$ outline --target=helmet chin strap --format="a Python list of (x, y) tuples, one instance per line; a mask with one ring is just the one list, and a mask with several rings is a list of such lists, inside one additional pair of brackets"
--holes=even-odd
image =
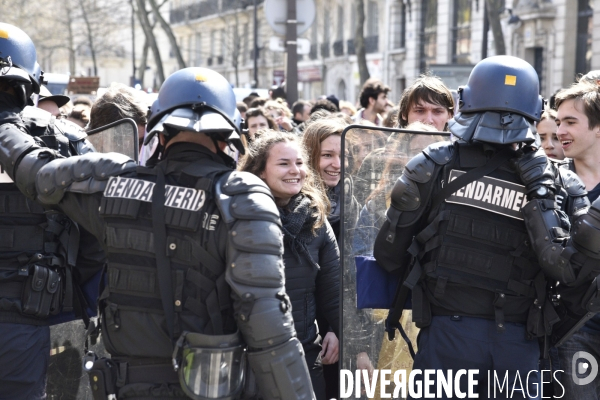
[(219, 145), (219, 141), (216, 137), (210, 136), (211, 139), (216, 149), (216, 154), (222, 159), (226, 166), (230, 167), (235, 169), (237, 166), (235, 160), (224, 152), (225, 151), (222, 151)]

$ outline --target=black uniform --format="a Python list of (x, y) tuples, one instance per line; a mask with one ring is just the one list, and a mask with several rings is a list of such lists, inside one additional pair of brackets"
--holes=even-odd
[[(248, 359), (264, 398), (313, 398), (300, 344), (295, 337), (288, 298), (283, 290), (282, 245), (278, 212), (267, 187), (254, 175), (232, 171), (222, 158), (201, 145), (184, 142), (173, 144), (154, 168), (137, 167), (133, 160), (117, 154), (91, 154), (84, 157), (50, 162), (55, 155), (41, 150), (29, 140), (21, 146), (7, 146), (12, 142), (23, 139), (19, 132), (0, 132), (1, 162), (6, 165), (20, 158), (16, 171), (9, 169), (25, 193), (43, 203), (56, 205), (101, 240), (108, 257), (106, 285), (101, 295), (100, 306), (104, 344), (112, 356), (110, 371), (104, 370), (104, 379), (109, 380), (104, 395), (116, 392), (120, 398), (186, 398), (172, 365), (174, 342), (185, 332), (201, 333), (209, 336), (234, 335), (239, 329), (248, 348)], [(277, 360), (282, 357), (287, 360), (283, 368)]]
[[(388, 218), (378, 235), (374, 250), (378, 262), (387, 269), (394, 270), (399, 267), (405, 271), (405, 287), (412, 289), (413, 321), (422, 329), (414, 369), (432, 368), (445, 370), (480, 369), (480, 393), (487, 391), (485, 370), (493, 370), (513, 381), (517, 373), (521, 375), (536, 370), (539, 351), (537, 338), (550, 334), (551, 327), (559, 318), (552, 303), (548, 298), (546, 276), (530, 243), (527, 229), (520, 211), (527, 202), (526, 190), (518, 173), (509, 161), (517, 153), (508, 146), (494, 146), (483, 143), (451, 143), (445, 142), (430, 146), (408, 163), (392, 194), (392, 204), (387, 214)], [(577, 193), (570, 175), (557, 181), (569, 180), (570, 193), (559, 189), (563, 208), (576, 215), (586, 192)], [(452, 187), (449, 183), (469, 172), (494, 164), (494, 160), (499, 160), (499, 166), (463, 187)]]

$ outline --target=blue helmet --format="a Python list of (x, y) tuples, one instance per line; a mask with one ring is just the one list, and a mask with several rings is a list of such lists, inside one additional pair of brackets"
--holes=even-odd
[(31, 84), (31, 90), (35, 93), (39, 93), (43, 73), (37, 61), (37, 55), (35, 47), (30, 37), (22, 30), (12, 25), (0, 22), (0, 79)]
[(543, 100), (539, 93), (539, 78), (534, 68), (527, 62), (517, 57), (503, 55), (490, 57), (478, 62), (471, 72), (466, 86), (459, 88), (460, 104), (459, 109), (460, 113), (466, 113), (490, 111), (509, 112), (518, 114), (535, 121), (539, 121), (543, 107)]
[(472, 70), (466, 86), (459, 88), (459, 112), (449, 123), (449, 128), (453, 135), (467, 142), (473, 140), (495, 144), (528, 143), (535, 141), (533, 121), (539, 121), (543, 107), (543, 100), (539, 93), (539, 80), (535, 69), (528, 63), (520, 58), (509, 56), (493, 56), (480, 61)]
[(188, 130), (206, 134), (225, 141), (231, 138), (239, 137), (239, 113), (236, 106), (236, 99), (232, 88), (228, 81), (220, 74), (210, 69), (195, 67), (190, 67), (175, 72), (165, 80), (158, 94), (158, 98), (151, 107), (147, 127), (148, 133), (161, 132), (168, 136), (183, 130)]

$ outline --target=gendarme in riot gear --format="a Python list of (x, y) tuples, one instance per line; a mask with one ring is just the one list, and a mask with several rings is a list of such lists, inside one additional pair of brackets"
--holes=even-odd
[[(460, 112), (449, 124), (450, 131), (459, 140), (432, 145), (408, 162), (392, 193), (386, 221), (378, 233), (373, 254), (381, 266), (404, 277), (400, 299), (412, 290), (413, 320), (421, 329), (414, 369), (460, 370), (474, 368), (508, 374), (509, 383), (519, 374), (523, 376), (538, 369), (539, 349), (537, 339), (546, 337), (559, 318), (546, 291), (546, 276), (531, 245), (521, 210), (532, 192), (549, 194), (547, 186), (526, 187), (527, 182), (516, 171), (511, 160), (518, 157), (517, 148), (535, 141), (533, 122), (539, 119), (542, 109), (537, 74), (531, 65), (516, 57), (498, 56), (485, 59), (475, 66), (465, 87), (460, 89)], [(402, 304), (398, 304), (390, 313), (388, 324), (392, 330), (397, 326)], [(481, 372), (478, 390), (482, 394), (487, 393), (487, 373)], [(534, 390), (538, 376), (534, 376), (528, 384)]]
[[(116, 394), (119, 398), (235, 399), (249, 397), (252, 380), (264, 399), (312, 399), (313, 393), (300, 342), (297, 338), (283, 281), (282, 236), (278, 211), (268, 188), (254, 175), (232, 171), (232, 160), (221, 151), (238, 129), (235, 123), (235, 101), (230, 84), (216, 72), (201, 68), (187, 68), (174, 73), (164, 82), (149, 119), (148, 129), (158, 137), (160, 144), (153, 168), (138, 167), (127, 157), (117, 154), (92, 154), (77, 158), (59, 159), (57, 154), (42, 148), (22, 134), (0, 132), (0, 160), (29, 197), (59, 208), (101, 240), (108, 257), (106, 284), (100, 300), (102, 338), (112, 359), (85, 358), (91, 379), (95, 400)], [(254, 376), (248, 376), (245, 360), (252, 368)]]
[[(79, 317), (87, 318), (85, 301), (78, 285), (89, 278), (102, 267), (104, 261), (102, 252), (94, 238), (89, 242), (86, 233), (63, 214), (38, 204), (24, 196), (3, 168), (0, 177), (0, 230), (2, 234), (0, 253), (0, 346), (3, 350), (0, 359), (0, 387), (5, 398), (23, 398), (32, 399), (45, 398), (45, 383), (50, 347), (49, 325)], [(18, 135), (64, 157), (94, 150), (86, 141), (84, 133), (72, 130), (58, 122), (47, 112), (26, 105), (32, 93), (38, 93), (42, 79), (34, 45), (25, 32), (11, 25), (0, 23), (0, 130), (8, 135)], [(86, 243), (79, 252), (80, 243)]]

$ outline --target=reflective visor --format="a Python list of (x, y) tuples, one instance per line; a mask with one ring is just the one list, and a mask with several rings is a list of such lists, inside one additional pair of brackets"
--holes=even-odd
[(194, 348), (183, 348), (182, 366), (179, 372), (180, 384), (187, 395), (196, 400), (215, 399), (227, 399), (234, 398), (241, 391), (244, 379), (245, 361), (245, 350), (240, 346), (222, 349)]

